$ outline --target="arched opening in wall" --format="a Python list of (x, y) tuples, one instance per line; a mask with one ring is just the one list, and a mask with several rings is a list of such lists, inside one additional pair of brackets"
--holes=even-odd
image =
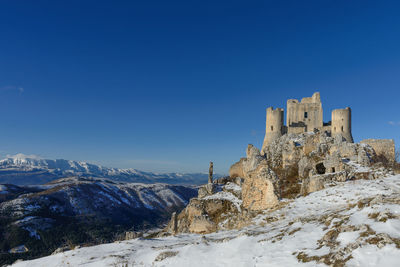
[(341, 130), (343, 133), (343, 126), (341, 126)]
[(304, 112), (304, 118), (308, 118), (308, 112)]
[(336, 131), (336, 127), (334, 127), (334, 131)]
[(335, 167), (332, 167), (331, 170), (332, 173), (335, 173)]
[(316, 166), (317, 175), (318, 174), (325, 174), (326, 170), (326, 169), (323, 163), (321, 162), (322, 163), (318, 163)]
[(273, 126), (271, 126), (271, 131), (273, 131)]

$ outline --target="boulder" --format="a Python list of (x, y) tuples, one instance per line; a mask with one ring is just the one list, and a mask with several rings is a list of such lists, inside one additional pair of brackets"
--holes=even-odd
[(259, 149), (258, 149), (251, 144), (249, 144), (247, 148), (246, 155), (246, 160), (243, 161), (243, 170), (244, 178), (247, 178), (249, 174), (255, 170), (260, 164), (263, 161), (265, 161), (265, 157), (261, 156)]
[(204, 234), (214, 232), (217, 230), (217, 225), (206, 217), (207, 216), (202, 216), (198, 217), (194, 217), (192, 221), (189, 226), (189, 232), (193, 233)]
[(172, 218), (162, 234), (167, 233), (171, 234), (180, 233), (192, 233), (205, 234), (214, 232), (218, 229), (218, 225), (224, 218), (224, 214), (237, 214), (238, 211), (234, 204), (230, 201), (225, 199), (218, 199), (214, 198), (206, 199), (193, 198), (182, 212), (176, 218)]
[(125, 240), (129, 240), (134, 239), (140, 237), (141, 237), (144, 235), (140, 232), (130, 231), (126, 231), (128, 232), (125, 232)]
[(260, 165), (258, 169), (250, 174), (245, 180), (242, 187), (242, 193), (243, 207), (252, 210), (261, 210), (269, 208), (276, 206), (279, 202), (279, 195), (278, 178), (274, 172), (266, 165)]
[(217, 192), (217, 187), (216, 185), (212, 183), (208, 183), (208, 184), (201, 186), (198, 191), (198, 198), (203, 198), (207, 196), (211, 195)]
[(300, 192), (302, 195), (306, 195), (313, 192), (321, 190), (325, 188), (325, 185), (324, 187), (326, 177), (325, 177), (321, 175), (313, 175), (315, 176), (311, 176), (303, 181), (302, 186)]
[(230, 183), (232, 182), (228, 183), (223, 187), (222, 191), (231, 193), (232, 194), (239, 199), (242, 199), (241, 192), (242, 194), (242, 190), (241, 186), (240, 186), (235, 183)]

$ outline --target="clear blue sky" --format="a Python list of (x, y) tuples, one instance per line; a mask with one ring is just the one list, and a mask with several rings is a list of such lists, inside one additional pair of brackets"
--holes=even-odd
[(208, 161), (213, 160), (216, 172), (226, 173), (230, 165), (244, 155), (248, 142), (260, 147), (264, 136), (265, 110), (268, 106), (285, 107), (286, 99), (310, 96), (317, 90), (321, 92), (325, 120), (329, 121), (331, 109), (351, 106), (353, 111), (353, 135), (356, 141), (366, 138), (394, 138), (398, 146), (400, 142), (400, 7), (399, 1), (297, 1), (70, 1), (37, 1), (5, 0), (0, 2), (0, 154), (36, 154), (46, 158), (60, 158), (82, 160), (118, 167), (131, 167), (144, 170), (198, 172), (208, 171)]

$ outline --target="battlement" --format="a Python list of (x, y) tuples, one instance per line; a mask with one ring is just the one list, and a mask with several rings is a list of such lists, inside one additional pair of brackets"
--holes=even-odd
[(273, 107), (268, 107), (267, 110), (267, 114), (271, 114), (271, 115), (275, 114), (276, 115), (282, 113), (280, 112), (284, 112), (284, 109), (282, 108), (278, 108), (274, 109)]

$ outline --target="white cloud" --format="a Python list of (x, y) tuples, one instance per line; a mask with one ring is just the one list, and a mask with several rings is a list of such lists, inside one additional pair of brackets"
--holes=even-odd
[(396, 122), (394, 121), (389, 121), (388, 124), (394, 126), (400, 126), (400, 121)]

